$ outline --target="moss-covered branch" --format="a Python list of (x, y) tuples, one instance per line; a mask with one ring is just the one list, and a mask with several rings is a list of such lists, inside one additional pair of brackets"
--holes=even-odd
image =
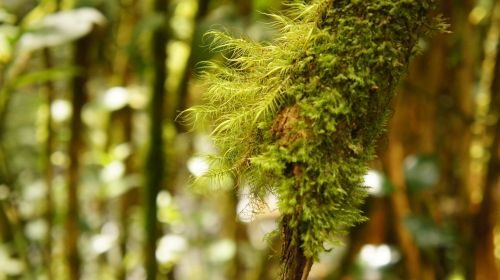
[(280, 222), (283, 241), (282, 264), (282, 279), (305, 279), (312, 262), (324, 248), (325, 241), (333, 241), (355, 224), (365, 220), (358, 207), (366, 195), (362, 182), (368, 163), (373, 157), (377, 138), (383, 133), (395, 87), (407, 68), (410, 59), (416, 51), (417, 42), (432, 26), (439, 27), (441, 23), (429, 21), (427, 15), (433, 1), (389, 0), (359, 1), (317, 0), (307, 4), (292, 4), (289, 17), (275, 16), (282, 31), (280, 37), (270, 44), (261, 44), (216, 33), (214, 45), (231, 54), (225, 64), (212, 63), (207, 65), (206, 78), (207, 85), (206, 104), (187, 110), (195, 123), (208, 120), (213, 124), (213, 139), (222, 152), (220, 163), (222, 172), (229, 170), (243, 176), (252, 186), (256, 198), (270, 190), (277, 194), (282, 218)]

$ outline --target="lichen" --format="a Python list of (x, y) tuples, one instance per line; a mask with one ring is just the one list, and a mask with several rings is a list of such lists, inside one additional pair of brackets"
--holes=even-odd
[(251, 186), (256, 197), (270, 191), (276, 194), (281, 215), (287, 218), (281, 220), (292, 233), (291, 242), (301, 247), (306, 258), (317, 258), (326, 241), (338, 241), (338, 237), (354, 225), (365, 220), (359, 207), (367, 193), (361, 181), (367, 169), (367, 164), (374, 156), (374, 147), (378, 138), (384, 131), (384, 126), (390, 111), (390, 103), (398, 82), (406, 70), (410, 59), (416, 52), (417, 40), (438, 24), (433, 23), (426, 17), (433, 1), (391, 0), (366, 1), (316, 0), (308, 4), (291, 4), (288, 16), (273, 16), (281, 28), (280, 36), (270, 44), (235, 38), (223, 33), (213, 33), (215, 48), (230, 55), (225, 62), (210, 62), (205, 65), (204, 78), (207, 88), (204, 104), (187, 110), (187, 114), (195, 124), (208, 122), (212, 124), (212, 136), (221, 153), (217, 167), (208, 173), (215, 176), (222, 172), (231, 172), (245, 179)]

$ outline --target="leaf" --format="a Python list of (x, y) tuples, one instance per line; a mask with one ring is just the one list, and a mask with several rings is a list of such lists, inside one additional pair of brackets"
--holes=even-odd
[(6, 11), (5, 9), (1, 8), (0, 9), (0, 22), (3, 24), (7, 23), (8, 24), (14, 24), (16, 20), (16, 16)]
[(83, 37), (91, 32), (94, 25), (104, 25), (106, 20), (102, 13), (93, 8), (86, 7), (77, 9), (59, 12), (48, 15), (38, 22), (32, 24), (32, 26), (28, 26), (28, 31), (22, 35), (18, 43), (18, 49), (22, 52), (28, 52), (47, 47), (51, 47), (67, 43)]
[(25, 74), (17, 78), (14, 83), (16, 87), (21, 87), (26, 86), (37, 83), (42, 83), (48, 81), (61, 80), (66, 79), (72, 77), (78, 73), (78, 69), (75, 67), (57, 67), (59, 68), (54, 68), (31, 72)]

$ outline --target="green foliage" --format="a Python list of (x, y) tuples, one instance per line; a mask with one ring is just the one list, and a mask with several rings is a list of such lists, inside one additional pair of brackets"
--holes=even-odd
[[(414, 53), (417, 40), (433, 23), (428, 21), (427, 14), (432, 1), (379, 0), (375, 1), (339, 1), (317, 0), (309, 4), (290, 4), (290, 14), (286, 16), (273, 16), (281, 29), (281, 35), (271, 43), (262, 44), (215, 32), (213, 46), (227, 55), (225, 63), (212, 62), (206, 64), (204, 78), (207, 88), (205, 104), (188, 110), (187, 114), (195, 124), (212, 123), (212, 136), (221, 153), (223, 167), (220, 172), (230, 172), (246, 179), (252, 185), (255, 198), (269, 190), (277, 194), (281, 213), (290, 217), (286, 222), (294, 231), (307, 257), (317, 257), (326, 241), (334, 241), (351, 226), (364, 220), (358, 207), (367, 193), (362, 184), (362, 176), (367, 170), (367, 162), (373, 158), (376, 139), (383, 133), (395, 87), (406, 70), (410, 58)], [(217, 169), (209, 174), (217, 174)]]
[(416, 192), (423, 191), (434, 188), (439, 180), (440, 172), (438, 159), (433, 155), (410, 155), (405, 159), (404, 164), (404, 172), (406, 184), (409, 190), (409, 191)]
[(420, 216), (412, 215), (404, 218), (404, 223), (411, 233), (417, 245), (422, 248), (439, 247), (451, 246), (454, 237), (453, 234), (452, 228), (448, 225), (441, 226), (436, 224), (431, 218), (424, 216)]

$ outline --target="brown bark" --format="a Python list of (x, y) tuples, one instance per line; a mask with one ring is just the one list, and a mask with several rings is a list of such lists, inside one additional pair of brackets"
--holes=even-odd
[(288, 222), (293, 219), (291, 215), (286, 215), (282, 218), (281, 225), (282, 246), (281, 253), (281, 260), (282, 270), (280, 280), (307, 280), (307, 278), (313, 263), (313, 259), (305, 256), (301, 244), (300, 235), (297, 229), (289, 227)]

